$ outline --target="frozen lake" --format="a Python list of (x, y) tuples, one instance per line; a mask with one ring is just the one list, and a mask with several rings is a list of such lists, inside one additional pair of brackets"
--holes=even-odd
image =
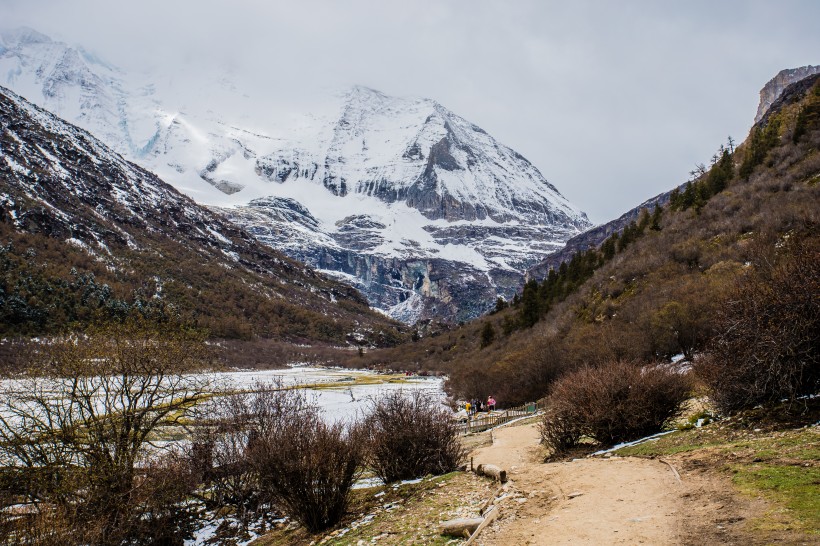
[(445, 395), (443, 389), (443, 379), (436, 377), (402, 376), (393, 374), (387, 375), (380, 375), (370, 371), (359, 370), (321, 368), (302, 366), (294, 366), (286, 369), (221, 372), (212, 374), (211, 379), (220, 387), (238, 390), (252, 389), (257, 382), (268, 383), (280, 378), (285, 385), (305, 385), (311, 397), (314, 397), (328, 419), (333, 421), (354, 419), (366, 409), (371, 401), (388, 392), (397, 390), (412, 391), (422, 391), (433, 399), (443, 402)]
[[(435, 377), (404, 376), (397, 374), (378, 374), (370, 371), (299, 366), (293, 366), (285, 369), (218, 372), (204, 374), (214, 392), (231, 392), (251, 390), (258, 384), (270, 383), (280, 379), (285, 386), (305, 386), (311, 400), (315, 401), (323, 411), (326, 418), (331, 421), (348, 421), (356, 419), (372, 401), (385, 393), (401, 389), (408, 392), (421, 391), (437, 401), (444, 401), (443, 379)], [(32, 392), (34, 380), (46, 396), (60, 397), (70, 379), (46, 379), (18, 378), (0, 381), (0, 396)], [(15, 417), (0, 408), (0, 416), (15, 421)], [(104, 411), (101, 397), (99, 411)]]

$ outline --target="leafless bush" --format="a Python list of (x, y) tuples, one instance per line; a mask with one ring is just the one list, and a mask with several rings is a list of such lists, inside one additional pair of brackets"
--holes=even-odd
[(385, 395), (373, 402), (363, 422), (369, 438), (369, 462), (375, 473), (387, 483), (420, 477), (430, 474), (436, 475), (455, 470), (464, 458), (464, 452), (459, 439), (459, 430), (451, 415), (432, 398), (419, 391), (407, 392), (395, 391)]
[(539, 424), (539, 429), (542, 443), (552, 450), (552, 454), (562, 454), (577, 446), (582, 436), (583, 427), (576, 409), (570, 404), (553, 400), (543, 415)]
[[(205, 354), (201, 340), (183, 333), (159, 332), (150, 326), (129, 324), (109, 327), (86, 336), (75, 336), (45, 345), (27, 378), (7, 381), (0, 402), (0, 459), (3, 463), (3, 474), (15, 476), (15, 498), (33, 507), (42, 522), (54, 520), (56, 531), (66, 527), (68, 535), (60, 539), (64, 543), (120, 544), (129, 540), (139, 540), (146, 521), (163, 511), (173, 511), (184, 496), (184, 486), (169, 488), (167, 480), (154, 490), (156, 454), (150, 448), (150, 437), (166, 425), (173, 425), (204, 393), (206, 381), (185, 372), (202, 365)], [(154, 465), (154, 477), (146, 472)]]
[(711, 388), (711, 396), (721, 411), (730, 412), (785, 398), (792, 399), (805, 394), (813, 394), (820, 390), (820, 309), (820, 245), (814, 237), (786, 243), (772, 262), (769, 256), (758, 256), (754, 271), (749, 274), (726, 301), (717, 318), (719, 332), (710, 345), (707, 356), (696, 364), (696, 371)]
[(141, 469), (137, 480), (138, 489), (132, 500), (133, 504), (133, 513), (140, 515), (129, 527), (124, 542), (128, 544), (165, 544), (169, 545), (182, 544), (182, 539), (191, 537), (199, 515), (197, 508), (188, 501), (200, 483), (191, 471), (181, 450), (175, 450), (158, 457), (149, 459)]
[(251, 458), (251, 450), (255, 442), (281, 429), (288, 420), (296, 418), (299, 412), (308, 410), (310, 406), (303, 390), (295, 389), (287, 390), (280, 379), (269, 383), (255, 383), (251, 392), (235, 393), (215, 398), (197, 409), (194, 421), (193, 439), (189, 452), (190, 464), (202, 484), (201, 500), (210, 508), (229, 506), (235, 509), (238, 519), (243, 523), (270, 499), (265, 497)]
[(260, 487), (265, 495), (269, 497), (291, 517), (303, 524), (309, 531), (314, 532), (326, 529), (339, 522), (347, 509), (350, 490), (356, 478), (362, 456), (361, 446), (356, 434), (341, 423), (329, 424), (323, 420), (316, 406), (301, 407), (301, 398), (292, 391), (280, 391), (289, 411), (287, 420), (278, 421), (252, 442), (249, 452), (251, 463), (258, 475)]
[(659, 365), (641, 366), (630, 362), (614, 361), (595, 368), (591, 367), (581, 369), (564, 376), (555, 383), (548, 398), (547, 405), (549, 409), (541, 423), (541, 436), (546, 445), (558, 452), (573, 447), (582, 436), (588, 436), (605, 445), (638, 438), (659, 431), (666, 422), (677, 413), (681, 404), (686, 398), (690, 388), (688, 379), (675, 371)]

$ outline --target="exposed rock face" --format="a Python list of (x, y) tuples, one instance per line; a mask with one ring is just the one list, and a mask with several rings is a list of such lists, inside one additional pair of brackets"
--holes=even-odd
[(759, 122), (771, 106), (788, 86), (809, 76), (820, 73), (820, 65), (816, 65), (782, 70), (763, 87), (760, 92), (760, 101), (757, 113), (755, 117), (755, 123)]
[(274, 184), (268, 191), (287, 197), (256, 199), (244, 205), (219, 210), (271, 246), (324, 271), (333, 272), (360, 288), (374, 305), (405, 321), (432, 318), (466, 321), (492, 308), (497, 296), (511, 298), (522, 286), (525, 269), (591, 225), (584, 214), (573, 208), (528, 160), (495, 140), (484, 131), (431, 100), (395, 98), (365, 87), (355, 87), (343, 95), (338, 118), (332, 119), (300, 146), (287, 145), (256, 160), (256, 174)]

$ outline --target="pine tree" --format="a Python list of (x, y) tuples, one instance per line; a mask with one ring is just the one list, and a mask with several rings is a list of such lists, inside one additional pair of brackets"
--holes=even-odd
[(617, 249), (619, 236), (617, 232), (615, 232), (609, 237), (605, 240), (601, 247), (601, 250), (603, 255), (603, 259), (607, 261), (613, 258), (615, 254)]
[(650, 224), (650, 230), (657, 231), (661, 230), (660, 222), (663, 212), (663, 208), (661, 205), (657, 205), (654, 210), (652, 216)]
[(481, 332), (481, 348), (484, 348), (492, 344), (495, 339), (496, 335), (495, 329), (492, 324), (492, 323), (488, 321), (485, 324)]
[(520, 321), (523, 327), (530, 327), (537, 323), (540, 317), (540, 312), (538, 298), (538, 283), (534, 280), (527, 282), (522, 293), (521, 304)]

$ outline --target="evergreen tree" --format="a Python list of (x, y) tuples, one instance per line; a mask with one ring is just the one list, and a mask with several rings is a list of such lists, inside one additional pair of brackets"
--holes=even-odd
[(530, 280), (524, 287), (522, 294), (521, 303), (520, 321), (523, 327), (532, 327), (540, 319), (540, 312), (538, 298), (538, 283), (534, 280)]
[(654, 210), (652, 216), (650, 224), (650, 230), (657, 231), (661, 230), (660, 222), (663, 212), (663, 208), (661, 205), (657, 205)]
[(482, 349), (492, 344), (495, 339), (496, 335), (495, 329), (492, 324), (493, 323), (487, 321), (481, 331), (481, 341), (480, 345)]
[(680, 210), (682, 207), (682, 195), (679, 188), (675, 188), (670, 195), (670, 206), (671, 210)]
[(638, 232), (642, 234), (649, 225), (651, 220), (649, 212), (647, 208), (642, 208), (637, 225)]
[(617, 249), (619, 237), (617, 231), (605, 240), (601, 247), (601, 251), (603, 255), (603, 259), (607, 261), (613, 258), (615, 254)]

